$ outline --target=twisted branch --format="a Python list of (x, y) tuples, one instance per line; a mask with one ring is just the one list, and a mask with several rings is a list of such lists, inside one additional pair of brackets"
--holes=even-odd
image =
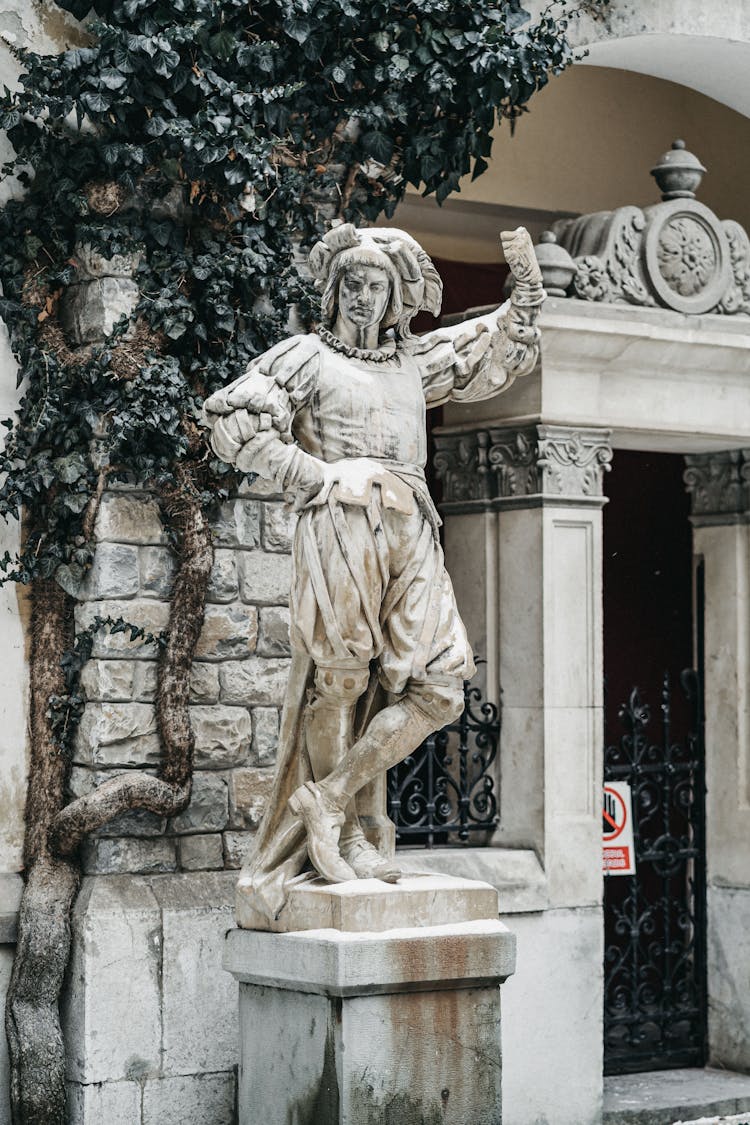
[(156, 777), (137, 770), (104, 783), (92, 793), (63, 805), (69, 762), (53, 738), (49, 713), (49, 697), (66, 693), (61, 658), (72, 642), (72, 600), (51, 580), (35, 581), (32, 591), (31, 712), (31, 755), (26, 818), (25, 860), (27, 879), (20, 910), (18, 946), (6, 1006), (6, 1025), (11, 1057), (11, 1094), (13, 1121), (21, 1125), (65, 1125), (65, 1056), (59, 1018), (59, 999), (70, 950), (70, 916), (80, 880), (76, 851), (86, 836), (122, 813), (139, 807), (170, 818), (184, 809), (190, 800), (194, 746), (189, 710), (189, 685), (193, 656), (203, 624), (206, 595), (213, 559), (210, 530), (191, 468), (183, 465), (177, 470), (175, 483), (162, 488), (160, 497), (166, 521), (177, 534), (180, 556), (171, 599), (169, 634), (159, 659), (156, 717), (163, 757)]

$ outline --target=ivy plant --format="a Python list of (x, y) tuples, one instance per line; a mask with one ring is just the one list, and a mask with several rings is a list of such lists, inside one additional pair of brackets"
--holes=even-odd
[[(0, 460), (0, 517), (24, 520), (21, 547), (0, 557), (0, 580), (31, 584), (31, 759), (25, 854), (27, 883), (6, 1020), (11, 1051), (14, 1120), (64, 1121), (64, 1057), (56, 1008), (69, 946), (68, 916), (77, 888), (76, 848), (87, 833), (131, 806), (173, 815), (189, 801), (192, 752), (187, 686), (212, 561), (206, 510), (233, 482), (228, 468), (213, 459), (199, 423), (202, 400), (287, 332), (291, 307), (302, 324), (315, 320), (315, 298), (297, 265), (301, 250), (333, 218), (362, 223), (393, 215), (409, 184), (441, 202), (459, 187), (462, 177), (485, 171), (498, 119), (515, 120), (542, 86), (572, 61), (564, 0), (533, 21), (515, 0), (98, 0), (58, 0), (59, 6), (84, 22), (84, 45), (46, 57), (21, 49), (21, 86), (0, 96), (0, 122), (16, 154), (2, 169), (19, 187), (0, 213), (0, 308), (18, 364), (21, 398), (17, 416), (7, 420)], [(93, 558), (95, 515), (104, 488), (118, 479), (154, 488), (180, 553), (168, 631), (161, 639), (157, 719), (164, 756), (159, 773), (109, 781), (89, 797), (66, 805), (65, 782), (74, 725), (84, 706), (77, 676), (92, 647), (92, 633), (72, 634), (71, 612)], [(99, 261), (129, 263), (137, 286), (136, 300), (109, 335), (84, 344), (71, 331), (71, 302), (97, 254)], [(135, 623), (100, 620), (97, 626), (142, 631)]]

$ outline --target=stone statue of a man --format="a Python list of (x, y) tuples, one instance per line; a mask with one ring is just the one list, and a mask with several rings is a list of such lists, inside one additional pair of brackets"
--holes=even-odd
[(331, 230), (311, 251), (310, 268), (322, 292), (322, 321), (316, 333), (291, 337), (252, 362), (241, 378), (208, 399), (204, 409), (216, 454), (226, 461), (276, 483), (301, 512), (295, 535), (290, 607), (293, 660), (281, 727), (276, 781), (252, 855), (240, 878), (239, 892), (258, 914), (272, 919), (285, 903), (285, 885), (309, 863), (329, 883), (361, 878), (399, 879), (398, 866), (367, 841), (357, 814), (356, 794), (369, 782), (411, 753), (428, 735), (457, 718), (463, 707), (462, 682), (474, 673), (472, 654), (446, 571), (438, 534), (439, 519), (426, 485), (425, 407), (492, 397), (536, 365), (539, 333), (534, 324), (545, 294), (528, 233), (523, 229), (500, 236), (516, 283), (510, 300), (490, 315), (414, 338), (409, 322), (421, 309), (439, 313), (442, 285), (430, 258), (407, 233), (386, 228), (358, 229), (347, 223)]

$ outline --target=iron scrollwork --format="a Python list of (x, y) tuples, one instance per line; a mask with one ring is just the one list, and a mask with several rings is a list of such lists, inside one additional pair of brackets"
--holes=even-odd
[(605, 781), (627, 781), (631, 786), (637, 875), (605, 879), (605, 1069), (607, 1073), (637, 1072), (658, 1067), (701, 1066), (705, 1060), (706, 998), (705, 972), (704, 759), (701, 689), (697, 674), (690, 669), (680, 675), (685, 702), (678, 705), (690, 712), (689, 734), (678, 742), (673, 735), (673, 713), (677, 708), (667, 674), (663, 680), (660, 711), (661, 737), (652, 742), (650, 709), (635, 687), (618, 714), (626, 729), (618, 742), (605, 748)]
[(459, 842), (463, 844), (489, 837), (498, 820), (498, 800), (492, 768), (497, 755), (500, 730), (500, 715), (496, 705), (482, 699), (481, 691), (466, 681), (464, 685), (464, 709), (457, 722), (428, 737), (417, 750), (388, 772), (388, 812), (396, 827), (396, 838), (399, 843), (422, 843), (428, 847), (441, 843)]

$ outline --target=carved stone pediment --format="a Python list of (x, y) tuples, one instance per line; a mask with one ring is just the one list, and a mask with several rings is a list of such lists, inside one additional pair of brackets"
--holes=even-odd
[[(732, 220), (721, 221), (709, 208), (695, 199), (692, 190), (666, 190), (660, 203), (642, 208), (627, 206), (557, 222), (552, 228), (558, 243), (573, 257), (576, 268), (571, 295), (593, 301), (664, 307), (685, 314), (721, 313), (750, 315), (750, 241), (744, 227)], [(682, 142), (675, 142), (674, 148), (684, 157)], [(658, 168), (653, 171), (661, 186)]]

